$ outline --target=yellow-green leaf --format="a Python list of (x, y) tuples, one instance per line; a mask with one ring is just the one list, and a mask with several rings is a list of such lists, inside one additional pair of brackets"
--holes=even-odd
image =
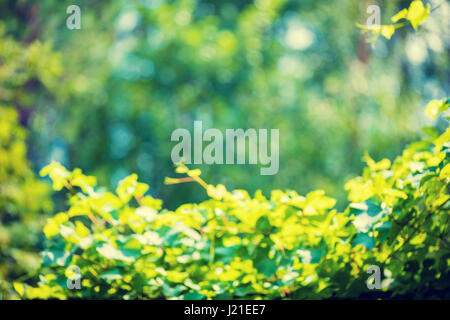
[(75, 232), (80, 238), (84, 238), (88, 236), (90, 233), (88, 228), (82, 223), (78, 221), (76, 221), (75, 224)]
[(13, 286), (17, 293), (21, 296), (23, 296), (25, 292), (25, 286), (21, 283), (15, 282), (14, 281)]
[(59, 225), (54, 222), (54, 221), (51, 220), (44, 226), (43, 230), (47, 238), (49, 239), (58, 234), (59, 234)]
[(433, 100), (428, 103), (425, 109), (425, 114), (429, 116), (431, 119), (435, 119), (440, 113), (446, 111), (449, 107), (450, 105), (448, 104), (446, 99), (443, 99), (439, 100)]
[(400, 11), (391, 18), (392, 23), (393, 22), (396, 22), (400, 20), (400, 19), (404, 19), (406, 18), (408, 14), (408, 10), (406, 8)]
[(389, 40), (391, 38), (395, 31), (395, 27), (392, 25), (382, 25), (381, 28), (381, 33), (385, 38)]
[(199, 169), (195, 169), (193, 170), (189, 170), (187, 173), (188, 176), (192, 177), (196, 177), (201, 175), (201, 170)]
[(428, 4), (425, 8), (421, 0), (414, 0), (410, 5), (406, 19), (410, 21), (413, 27), (417, 30), (418, 26), (424, 21), (427, 19), (430, 12), (430, 4)]

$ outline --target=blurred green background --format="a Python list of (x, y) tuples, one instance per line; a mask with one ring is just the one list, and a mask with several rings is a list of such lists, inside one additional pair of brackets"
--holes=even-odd
[[(445, 1), (428, 1), (435, 9), (416, 33), (410, 26), (398, 30), (390, 41), (381, 38), (372, 44), (368, 43), (354, 23), (365, 23), (367, 5), (380, 5), (382, 23), (388, 23), (391, 16), (409, 5), (410, 1), (310, 0), (205, 1), (201, 0), (78, 1), (42, 0), (38, 1), (0, 0), (0, 105), (12, 107), (18, 112), (18, 121), (27, 131), (27, 157), (34, 172), (54, 159), (71, 168), (78, 167), (88, 174), (98, 176), (100, 185), (115, 186), (118, 181), (134, 171), (142, 182), (150, 183), (152, 195), (162, 199), (166, 208), (172, 209), (183, 203), (200, 201), (207, 198), (200, 186), (189, 184), (164, 186), (164, 177), (174, 175), (170, 154), (175, 142), (170, 141), (171, 132), (177, 128), (193, 129), (193, 120), (203, 120), (203, 128), (278, 128), (280, 132), (280, 169), (275, 176), (261, 176), (257, 165), (231, 165), (193, 166), (202, 169), (204, 179), (211, 184), (223, 183), (228, 189), (241, 188), (252, 192), (261, 188), (266, 195), (271, 189), (293, 189), (303, 194), (315, 189), (324, 189), (329, 196), (337, 197), (340, 209), (346, 204), (345, 181), (359, 174), (363, 165), (361, 158), (366, 150), (376, 160), (385, 157), (393, 159), (408, 142), (418, 139), (424, 124), (423, 110), (427, 100), (444, 98), (450, 91), (449, 46), (450, 5)], [(81, 30), (68, 30), (66, 7), (76, 3), (81, 9)], [(9, 222), (8, 208), (0, 205), (3, 226)], [(57, 208), (63, 199), (55, 198)], [(0, 185), (9, 179), (0, 177)]]

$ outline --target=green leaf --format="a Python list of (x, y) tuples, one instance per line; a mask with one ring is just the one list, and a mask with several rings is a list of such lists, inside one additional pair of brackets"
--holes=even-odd
[(51, 249), (49, 250), (44, 250), (41, 254), (43, 259), (43, 263), (42, 261), (43, 266), (52, 266), (56, 265), (61, 266), (68, 266), (72, 258), (72, 252), (68, 250), (60, 249)]
[(126, 262), (132, 262), (135, 260), (136, 256), (135, 254), (124, 254), (124, 252), (122, 252), (127, 250), (120, 250), (108, 243), (104, 243), (100, 246), (95, 249), (104, 257), (108, 259), (120, 260)]
[(374, 241), (373, 237), (371, 237), (366, 233), (358, 233), (356, 238), (354, 239), (353, 244), (354, 246), (358, 245), (362, 245), (363, 246), (369, 250), (373, 249), (375, 245), (375, 241)]
[(25, 290), (25, 286), (21, 283), (15, 282), (14, 281), (13, 286), (15, 290), (20, 296), (24, 296)]
[(447, 101), (447, 99), (443, 99), (439, 100), (433, 100), (428, 103), (425, 109), (425, 114), (427, 114), (431, 119), (435, 119), (440, 113), (445, 111), (449, 108), (450, 104)]
[(120, 270), (116, 268), (117, 269), (113, 269), (100, 274), (99, 277), (107, 281), (117, 280), (122, 279), (122, 275)]

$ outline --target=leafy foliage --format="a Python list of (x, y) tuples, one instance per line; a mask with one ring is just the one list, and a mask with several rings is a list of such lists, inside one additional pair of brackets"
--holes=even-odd
[[(449, 270), (448, 239), (448, 130), (439, 136), (447, 122), (437, 115), (448, 110), (448, 99), (432, 101), (425, 110), (439, 129), (423, 128), (429, 138), (413, 143), (396, 161), (371, 159), (393, 158), (401, 146), (415, 140), (423, 122), (416, 116), (422, 100), (448, 93), (448, 40), (445, 36), (448, 15), (416, 0), (392, 18), (393, 24), (365, 32), (390, 39), (397, 28), (411, 24), (418, 33), (399, 32), (391, 41), (370, 49), (352, 22), (365, 17), (367, 2), (350, 0), (336, 2), (301, 0), (253, 1), (166, 0), (92, 3), (80, 0), (83, 20), (81, 32), (65, 29), (67, 3), (53, 0), (29, 1), (4, 0), (0, 2), (0, 268), (0, 296), (31, 298), (244, 298), (421, 297), (448, 297)], [(174, 128), (191, 126), (193, 118), (220, 129), (232, 127), (279, 128), (283, 135), (280, 157), (285, 164), (279, 174), (268, 179), (254, 174), (256, 167), (203, 167), (191, 170), (180, 164), (175, 171), (187, 177), (167, 178), (165, 183), (177, 185), (161, 189), (163, 178), (171, 172), (168, 137)], [(70, 171), (55, 161), (40, 172), (51, 177), (54, 189), (68, 191), (68, 202), (60, 203), (66, 192), (59, 192), (50, 203), (47, 184), (37, 181), (31, 169), (56, 160), (71, 168), (73, 163), (96, 176), (86, 176), (78, 169)], [(367, 265), (378, 264), (384, 269), (383, 293), (368, 291), (365, 285)], [(81, 269), (82, 290), (68, 290), (66, 281), (77, 265)], [(360, 171), (359, 159), (366, 149), (364, 173), (346, 184), (350, 206), (346, 205), (343, 182)], [(383, 2), (383, 12), (397, 12), (405, 1), (393, 0)], [(136, 172), (142, 181), (153, 181), (151, 190), (133, 174), (122, 180), (114, 193), (108, 190), (130, 172)], [(54, 205), (56, 214), (44, 225), (45, 215)], [(35, 252), (44, 247), (41, 268)], [(198, 182), (199, 186), (179, 185), (191, 181)], [(273, 190), (288, 187), (298, 191)], [(12, 280), (17, 294), (10, 290)]]
[[(367, 39), (369, 42), (373, 42), (381, 35), (389, 40), (398, 28), (401, 28), (407, 25), (408, 23), (411, 24), (414, 29), (417, 30), (420, 24), (427, 20), (428, 16), (430, 13), (430, 6), (429, 2), (425, 7), (421, 0), (413, 0), (410, 4), (408, 9), (404, 9), (400, 11), (391, 18), (391, 21), (396, 24), (366, 26), (359, 24), (356, 25), (363, 30), (360, 32), (365, 33), (370, 32), (373, 36)], [(405, 20), (408, 22), (396, 23), (401, 20)]]
[(35, 269), (39, 266), (39, 256), (36, 252), (36, 248), (40, 242), (40, 230), (45, 222), (45, 218), (42, 214), (51, 211), (52, 204), (49, 198), (50, 188), (46, 183), (37, 180), (26, 157), (25, 139), (26, 135), (25, 129), (19, 125), (17, 112), (11, 107), (0, 106), (0, 290), (5, 292), (11, 289), (9, 285), (12, 281)]
[[(223, 185), (212, 186), (201, 179), (199, 169), (190, 170), (182, 163), (175, 170), (187, 178), (167, 178), (167, 184), (197, 181), (207, 192), (209, 199), (198, 204), (185, 204), (172, 211), (162, 209), (161, 201), (146, 194), (149, 185), (139, 182), (135, 173), (122, 180), (114, 193), (96, 186), (96, 178), (84, 175), (78, 168), (71, 172), (55, 162), (42, 169), (41, 175), (50, 175), (55, 190), (66, 188), (69, 192), (69, 208), (50, 219), (43, 230), (50, 241), (43, 257), (39, 287), (15, 283), (16, 290), (25, 298), (160, 298), (180, 299), (235, 298), (293, 298), (297, 299), (361, 297), (368, 294), (366, 283), (368, 265), (379, 265), (384, 272), (383, 291), (386, 297), (409, 295), (414, 298), (448, 295), (450, 270), (449, 226), (450, 192), (450, 128), (440, 134), (428, 127), (429, 137), (411, 144), (393, 163), (386, 159), (376, 162), (367, 153), (364, 159), (367, 165), (362, 175), (349, 181), (346, 185), (351, 203), (342, 213), (335, 209), (335, 201), (319, 189), (302, 196), (293, 191), (274, 190), (268, 199), (258, 190), (252, 198), (245, 190), (228, 191)], [(67, 289), (68, 268), (75, 265), (80, 268), (82, 289), (74, 290)], [(449, 106), (449, 100), (444, 100), (438, 108), (444, 112)], [(433, 100), (426, 110), (436, 108)]]
[[(418, 137), (423, 123), (416, 117), (423, 102), (448, 93), (448, 59), (445, 5), (428, 16), (429, 24), (421, 24), (417, 33), (398, 32), (395, 38), (371, 51), (353, 22), (365, 20), (368, 2), (352, 0), (328, 1), (299, 0), (263, 1), (158, 0), (102, 1), (93, 5), (87, 0), (77, 1), (82, 11), (82, 29), (78, 31), (65, 28), (67, 3), (54, 0), (3, 0), (0, 4), (0, 18), (8, 34), (26, 48), (34, 38), (47, 46), (50, 42), (60, 58), (61, 74), (50, 96), (39, 85), (27, 86), (17, 98), (33, 93), (31, 118), (27, 124), (33, 164), (39, 168), (55, 159), (67, 167), (79, 167), (97, 177), (101, 185), (112, 188), (124, 177), (135, 171), (143, 181), (153, 181), (152, 194), (162, 199), (168, 208), (174, 209), (181, 203), (203, 201), (205, 196), (184, 185), (177, 188), (162, 188), (164, 178), (172, 172), (170, 157), (170, 134), (176, 128), (191, 128), (194, 120), (202, 120), (206, 128), (279, 128), (284, 137), (280, 141), (280, 159), (284, 164), (277, 175), (262, 178), (256, 166), (202, 166), (203, 178), (227, 185), (230, 189), (243, 188), (253, 194), (258, 187), (266, 194), (272, 189), (292, 188), (303, 194), (313, 189), (322, 189), (337, 199), (340, 210), (346, 206), (346, 193), (340, 186), (363, 169), (360, 159), (366, 149), (373, 157), (393, 159), (400, 148)], [(389, 0), (379, 2), (384, 14), (397, 12), (412, 1)], [(402, 53), (423, 42), (423, 63), (414, 64)], [(53, 56), (45, 52), (41, 58)]]
[(61, 71), (60, 61), (58, 55), (52, 51), (49, 44), (36, 41), (25, 47), (5, 34), (4, 28), (0, 24), (0, 293), (11, 294), (10, 283), (38, 267), (40, 262), (38, 252), (42, 247), (42, 239), (40, 231), (45, 222), (45, 214), (52, 210), (53, 205), (50, 199), (50, 189), (47, 184), (37, 179), (27, 158), (27, 148), (26, 144), (27, 132), (26, 128), (22, 125), (28, 113), (26, 108), (31, 106), (38, 99), (37, 95), (30, 92), (26, 89), (31, 86), (41, 85), (52, 91), (57, 82), (57, 78)]

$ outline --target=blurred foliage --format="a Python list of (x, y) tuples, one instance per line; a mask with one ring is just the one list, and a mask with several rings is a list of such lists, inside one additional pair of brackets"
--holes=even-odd
[[(210, 199), (198, 204), (185, 204), (173, 211), (161, 210), (162, 201), (145, 194), (150, 186), (137, 181), (137, 175), (133, 174), (120, 181), (114, 193), (97, 187), (95, 177), (83, 175), (79, 168), (71, 172), (55, 161), (41, 170), (41, 175), (50, 175), (55, 191), (64, 188), (70, 191), (69, 208), (50, 219), (43, 230), (50, 242), (43, 255), (39, 286), (34, 287), (17, 282), (13, 286), (23, 298), (96, 298), (124, 299), (157, 298), (185, 299), (278, 298), (308, 299), (377, 297), (450, 298), (450, 214), (450, 127), (442, 135), (428, 127), (429, 137), (413, 143), (392, 163), (387, 159), (377, 162), (367, 155), (363, 175), (348, 181), (350, 206), (343, 212), (333, 209), (336, 201), (321, 190), (312, 191), (304, 197), (293, 191), (273, 190), (269, 199), (258, 190), (252, 198), (245, 190), (227, 191), (223, 185), (212, 186), (202, 180), (198, 169), (190, 170), (180, 163), (177, 170), (205, 188)], [(381, 294), (366, 287), (367, 268), (376, 264), (384, 271)], [(68, 289), (67, 279), (80, 281), (80, 289)], [(439, 108), (445, 111), (450, 107), (450, 100), (444, 100)], [(74, 279), (74, 265), (81, 271)]]
[[(362, 171), (361, 157), (369, 163), (371, 158), (393, 160), (398, 151), (424, 134), (420, 128), (431, 123), (422, 117), (424, 101), (443, 98), (450, 92), (449, 55), (450, 6), (447, 2), (396, 0), (364, 1), (264, 0), (246, 1), (188, 0), (76, 1), (81, 8), (81, 30), (67, 30), (66, 25), (66, 8), (73, 2), (50, 0), (0, 0), (0, 121), (2, 161), (28, 169), (16, 170), (6, 169), (6, 175), (0, 177), (0, 275), (8, 280), (17, 277), (34, 266), (13, 248), (32, 251), (40, 248), (39, 225), (51, 205), (47, 200), (45, 185), (35, 181), (31, 168), (40, 168), (54, 160), (68, 167), (79, 167), (93, 174), (107, 190), (135, 171), (144, 182), (151, 182), (150, 196), (164, 201), (167, 210), (178, 210), (183, 203), (210, 201), (199, 185), (162, 186), (164, 178), (172, 173), (170, 135), (175, 128), (191, 129), (194, 120), (202, 120), (206, 128), (280, 128), (280, 172), (273, 176), (259, 176), (259, 166), (200, 166), (202, 178), (235, 189), (246, 189), (251, 195), (259, 188), (266, 196), (274, 189), (291, 189), (303, 194), (318, 188), (337, 200), (336, 211), (349, 210), (344, 183)], [(356, 27), (367, 19), (366, 7), (376, 3), (382, 8), (382, 22), (393, 16), (404, 27), (389, 33), (390, 42), (380, 36), (370, 45), (366, 43), (370, 36)], [(427, 108), (428, 115), (436, 116), (446, 104), (437, 100)], [(52, 199), (56, 210), (66, 211), (63, 195), (59, 194)], [(440, 116), (435, 124), (439, 133), (445, 130), (447, 122)], [(356, 185), (371, 177), (365, 175), (352, 181)], [(427, 127), (425, 134), (435, 132)], [(371, 197), (380, 196), (369, 190)], [(351, 190), (350, 202), (355, 201)]]
[[(411, 2), (411, 3), (407, 9), (406, 8), (400, 11), (391, 18), (391, 21), (395, 23), (401, 20), (405, 20), (409, 22), (413, 27), (416, 31), (420, 24), (427, 20), (431, 7), (429, 3), (425, 6), (421, 0), (416, 0)], [(376, 40), (380, 34), (389, 40), (395, 32), (396, 29), (403, 27), (408, 24), (404, 22), (399, 23), (386, 25), (363, 25), (356, 23), (362, 29), (362, 33), (371, 32), (373, 36), (367, 40), (370, 42), (372, 42)]]
[(42, 237), (40, 231), (45, 222), (45, 218), (42, 213), (49, 212), (52, 208), (52, 204), (49, 198), (50, 189), (46, 183), (37, 180), (26, 158), (26, 147), (24, 142), (26, 134), (25, 130), (18, 124), (16, 111), (10, 107), (0, 106), (0, 293), (10, 291), (12, 281), (36, 269), (39, 265), (40, 261), (37, 249), (42, 247)]
[(36, 41), (25, 47), (10, 37), (6, 36), (4, 28), (0, 27), (0, 177), (0, 294), (11, 292), (11, 282), (27, 274), (41, 264), (38, 252), (42, 247), (43, 238), (40, 230), (45, 222), (45, 213), (49, 213), (53, 207), (50, 197), (50, 189), (47, 184), (37, 179), (27, 158), (27, 149), (25, 141), (27, 136), (27, 132), (20, 122), (26, 122), (26, 112), (23, 119), (19, 119), (19, 113), (14, 107), (20, 110), (33, 103), (44, 90), (36, 92), (30, 89), (39, 83), (48, 88), (54, 88), (56, 82), (55, 77), (62, 71), (57, 54), (52, 52), (49, 45)]
[[(132, 172), (155, 185), (152, 194), (163, 199), (170, 209), (186, 201), (200, 201), (204, 199), (198, 191), (187, 188), (159, 187), (172, 170), (170, 163), (171, 132), (178, 127), (192, 129), (193, 120), (202, 120), (206, 128), (280, 128), (280, 172), (274, 176), (260, 176), (258, 166), (201, 166), (206, 179), (254, 192), (259, 187), (266, 193), (272, 188), (291, 188), (303, 193), (319, 188), (336, 197), (340, 208), (346, 206), (342, 184), (362, 169), (360, 160), (366, 150), (376, 157), (394, 158), (396, 151), (420, 136), (422, 105), (429, 99), (442, 98), (448, 91), (448, 3), (434, 10), (415, 32), (411, 26), (400, 29), (389, 42), (379, 39), (372, 50), (354, 24), (367, 19), (366, 2), (353, 0), (335, 2), (305, 1), (161, 1), (112, 1), (104, 2), (78, 1), (82, 17), (81, 30), (68, 30), (65, 25), (67, 3), (59, 1), (3, 1), (0, 15), (10, 35), (25, 41), (36, 38), (51, 43), (62, 59), (63, 72), (51, 97), (33, 101), (34, 111), (30, 120), (32, 160), (39, 168), (54, 159), (68, 166), (75, 165), (95, 174), (103, 185), (112, 186)], [(410, 1), (379, 1), (383, 20), (409, 6)]]

